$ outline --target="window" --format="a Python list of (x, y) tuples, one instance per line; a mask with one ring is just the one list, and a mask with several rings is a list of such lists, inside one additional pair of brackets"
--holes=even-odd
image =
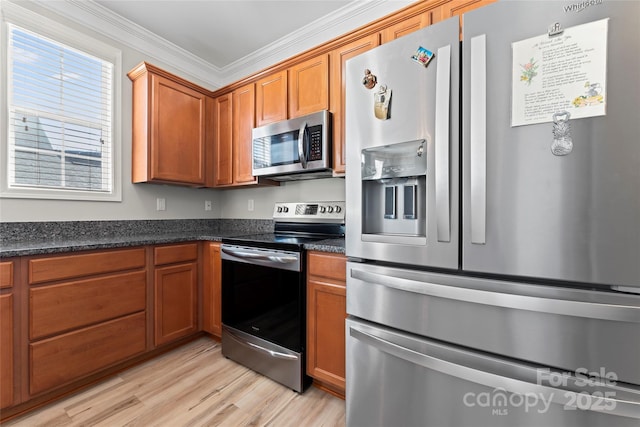
[[(87, 40), (85, 35), (76, 34), (67, 29), (56, 32), (49, 30), (46, 36), (10, 20), (5, 26), (7, 91), (6, 104), (7, 135), (1, 135), (6, 141), (3, 158), (2, 197), (54, 198), (92, 200), (120, 200), (120, 185), (116, 138), (116, 100), (117, 88), (115, 75), (119, 66), (119, 51), (114, 57), (112, 49), (108, 55), (96, 55), (96, 41)], [(89, 52), (87, 43), (92, 45)]]

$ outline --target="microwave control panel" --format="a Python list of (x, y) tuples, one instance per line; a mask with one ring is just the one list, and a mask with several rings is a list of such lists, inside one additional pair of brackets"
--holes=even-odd
[(316, 126), (309, 126), (309, 150), (308, 159), (309, 161), (322, 160), (322, 128), (321, 124)]

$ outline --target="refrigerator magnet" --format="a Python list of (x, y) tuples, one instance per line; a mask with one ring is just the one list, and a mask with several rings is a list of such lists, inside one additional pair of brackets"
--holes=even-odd
[(363, 78), (362, 83), (367, 89), (372, 89), (377, 83), (377, 76), (371, 73), (370, 69), (365, 69), (364, 74), (365, 74)]
[(392, 90), (385, 85), (380, 85), (379, 89), (374, 95), (374, 114), (376, 118), (382, 120), (386, 120), (390, 118), (390, 105)]
[(415, 54), (411, 56), (411, 59), (419, 64), (420, 64), (426, 68), (428, 64), (434, 56), (434, 53), (429, 50), (424, 48), (420, 46), (417, 50)]

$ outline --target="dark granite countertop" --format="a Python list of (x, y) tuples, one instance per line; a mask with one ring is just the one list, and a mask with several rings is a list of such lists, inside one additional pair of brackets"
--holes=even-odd
[[(268, 220), (179, 220), (169, 221), (163, 220), (155, 221), (105, 221), (50, 223), (0, 223), (0, 258), (92, 250), (193, 241), (221, 241), (223, 238), (244, 235), (254, 232), (269, 232), (273, 230), (273, 223)], [(305, 249), (344, 254), (344, 239), (329, 239), (304, 245)]]

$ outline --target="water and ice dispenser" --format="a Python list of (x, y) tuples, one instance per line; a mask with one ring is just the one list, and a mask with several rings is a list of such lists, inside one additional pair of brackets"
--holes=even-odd
[(363, 149), (361, 153), (362, 201), (362, 240), (382, 240), (386, 237), (426, 237), (426, 195), (427, 149), (425, 139)]

